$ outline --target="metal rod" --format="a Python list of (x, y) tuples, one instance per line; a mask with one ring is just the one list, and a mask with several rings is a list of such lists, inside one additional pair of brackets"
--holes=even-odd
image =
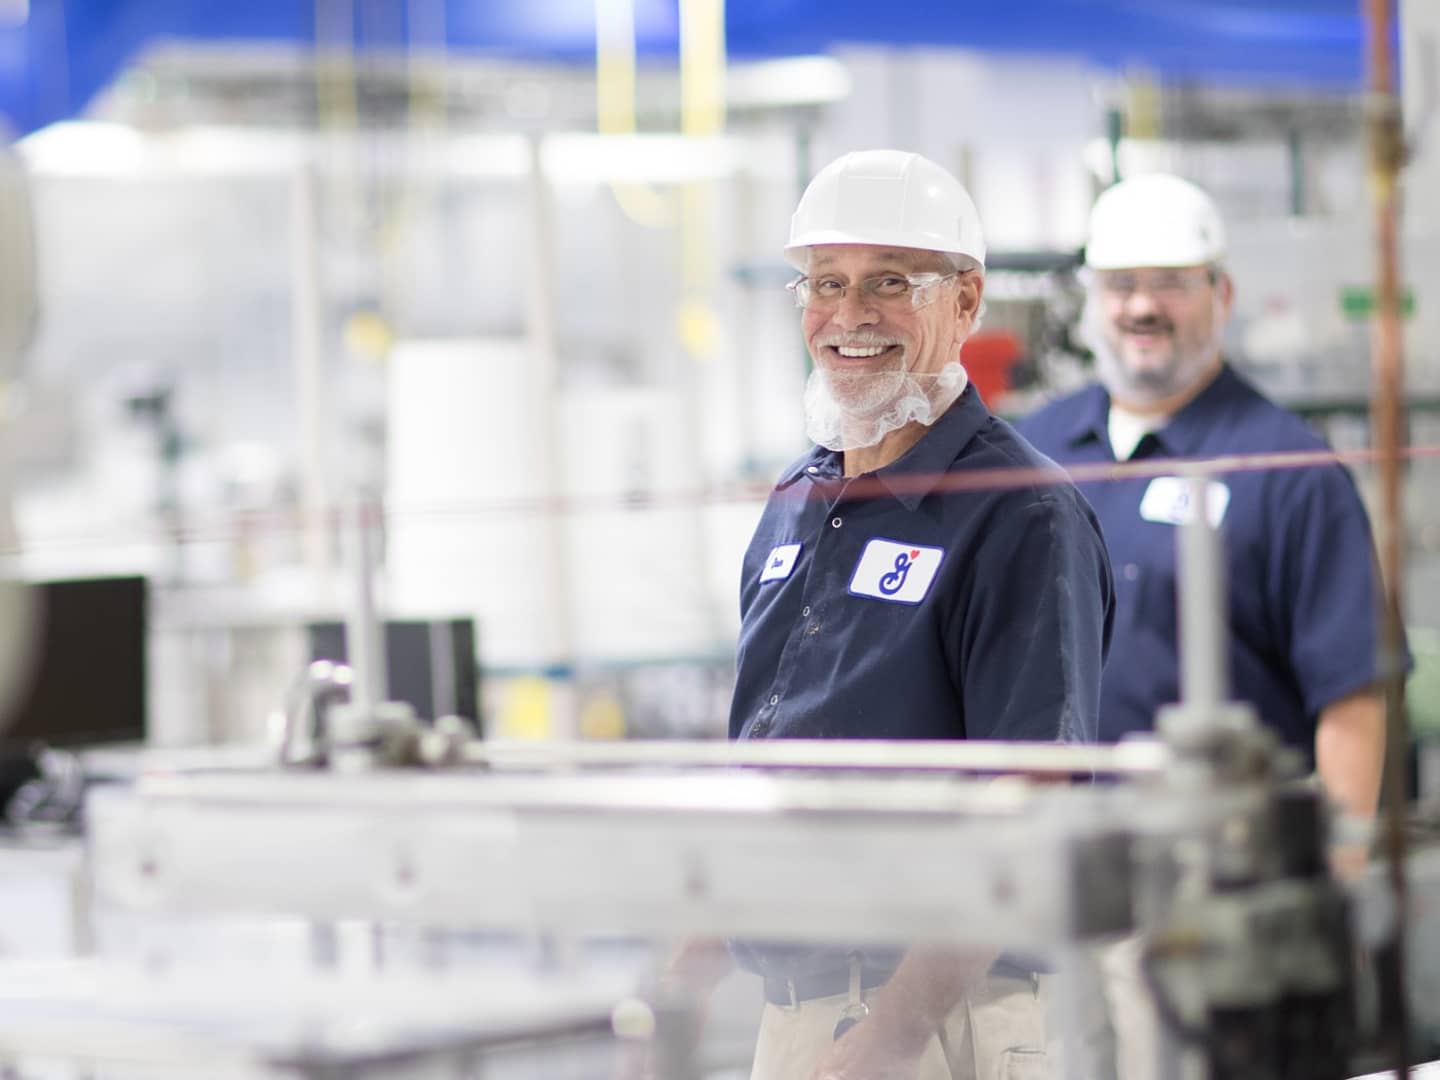
[(312, 165), (306, 163), (294, 175), (291, 186), (291, 232), (290, 255), (292, 275), (291, 331), (295, 378), (295, 395), (300, 441), (300, 508), (302, 552), (306, 569), (316, 575), (333, 568), (326, 509), (331, 504), (325, 464), (327, 401), (324, 384), (324, 357), (323, 334), (324, 303), (320, 269), (317, 179)]
[[(552, 499), (566, 495), (560, 411), (560, 362), (555, 327), (555, 280), (552, 195), (544, 166), (541, 135), (535, 133), (529, 138), (528, 205), (529, 248), (525, 319), (530, 381), (527, 389), (540, 434), (532, 446), (542, 490)], [(566, 518), (556, 510), (544, 515), (538, 563), (544, 570), (541, 598), (545, 631), (544, 650), (550, 669), (568, 681), (575, 661), (574, 590)], [(571, 693), (552, 694), (549, 720), (552, 732), (566, 737), (578, 729)]]
[(1138, 740), (1113, 746), (1034, 744), (998, 741), (766, 740), (731, 742), (718, 740), (592, 741), (486, 741), (469, 744), (464, 755), (465, 762), (497, 769), (523, 769), (569, 767), (768, 767), (796, 769), (943, 771), (1062, 776), (1082, 774), (1137, 776), (1161, 773), (1169, 758), (1167, 749), (1155, 740)]
[(1398, 180), (1405, 155), (1400, 109), (1396, 93), (1392, 37), (1395, 30), (1393, 0), (1362, 0), (1366, 31), (1368, 90), (1367, 128), (1370, 156), (1370, 188), (1375, 229), (1376, 302), (1371, 327), (1373, 388), (1371, 418), (1373, 444), (1378, 453), (1380, 519), (1377, 537), (1384, 593), (1380, 657), (1387, 716), (1384, 846), (1389, 862), (1389, 882), (1395, 898), (1397, 915), (1394, 937), (1380, 952), (1377, 964), (1383, 1013), (1386, 1019), (1385, 1047), (1397, 1076), (1408, 1075), (1409, 1023), (1406, 1005), (1404, 947), (1407, 899), (1404, 828), (1406, 759), (1409, 737), (1404, 707), (1403, 634), (1401, 595), (1404, 570), (1404, 543), (1401, 464), (1404, 378), (1400, 315), (1398, 213)]
[(345, 530), (354, 592), (345, 614), (346, 643), (349, 665), (354, 673), (354, 682), (351, 689), (351, 702), (364, 718), (373, 715), (375, 707), (388, 699), (387, 661), (383, 627), (375, 593), (375, 580), (378, 546), (374, 533), (383, 517), (377, 506), (373, 508), (362, 489), (357, 495), (351, 518)]
[(1217, 529), (1210, 520), (1208, 503), (1211, 482), (1207, 473), (1197, 471), (1186, 479), (1189, 512), (1176, 537), (1179, 562), (1180, 656), (1181, 703), (1193, 710), (1191, 716), (1209, 715), (1230, 696), (1226, 645), (1227, 597), (1222, 543)]

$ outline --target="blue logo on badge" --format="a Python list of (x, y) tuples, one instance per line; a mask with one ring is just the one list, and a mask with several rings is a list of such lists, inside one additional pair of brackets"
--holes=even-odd
[(909, 572), (913, 559), (919, 555), (918, 550), (907, 553), (903, 551), (896, 556), (894, 564), (894, 570), (881, 576), (878, 583), (878, 588), (880, 592), (888, 596), (896, 594), (903, 587)]

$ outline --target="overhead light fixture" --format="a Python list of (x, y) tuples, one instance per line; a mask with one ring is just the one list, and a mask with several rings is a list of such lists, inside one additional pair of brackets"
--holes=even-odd
[(770, 108), (790, 106), (818, 106), (847, 99), (852, 89), (852, 79), (844, 62), (825, 56), (801, 56), (731, 66), (726, 75), (726, 98), (730, 108)]

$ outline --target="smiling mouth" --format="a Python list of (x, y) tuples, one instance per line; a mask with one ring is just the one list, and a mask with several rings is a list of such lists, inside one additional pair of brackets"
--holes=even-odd
[(825, 352), (840, 363), (868, 361), (887, 356), (893, 352), (900, 349), (900, 345), (894, 345), (878, 346), (825, 346)]

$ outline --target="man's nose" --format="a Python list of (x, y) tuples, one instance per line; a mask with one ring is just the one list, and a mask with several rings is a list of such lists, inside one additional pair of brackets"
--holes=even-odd
[(877, 307), (869, 296), (857, 284), (846, 288), (835, 310), (834, 321), (848, 329), (872, 324), (878, 321), (879, 315)]
[(1148, 288), (1140, 287), (1130, 292), (1125, 301), (1124, 312), (1128, 318), (1135, 319), (1159, 314), (1159, 306)]

